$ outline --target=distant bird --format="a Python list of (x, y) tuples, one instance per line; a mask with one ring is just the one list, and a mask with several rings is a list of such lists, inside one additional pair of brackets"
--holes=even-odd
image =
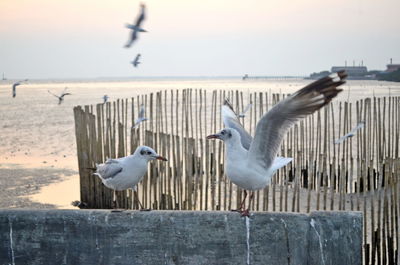
[(248, 104), (244, 110), (243, 111), (243, 112), (238, 115), (238, 117), (243, 118), (246, 116), (246, 112), (249, 111), (249, 110), (252, 106), (254, 104), (251, 103), (249, 104)]
[[(226, 106), (222, 106), (222, 115), (225, 127), (223, 130), (218, 133), (207, 136), (207, 139), (219, 139), (225, 142), (225, 172), (232, 182), (244, 190), (245, 195), (240, 207), (237, 211), (243, 216), (249, 216), (249, 211), (253, 197), (254, 199), (254, 191), (265, 188), (270, 182), (272, 177), (277, 170), (291, 162), (293, 158), (277, 157), (277, 155), (282, 141), (288, 130), (299, 120), (315, 112), (327, 104), (343, 90), (338, 87), (345, 83), (345, 79), (347, 75), (343, 70), (318, 80), (306, 86), (278, 103), (266, 113), (262, 117), (258, 122), (256, 127), (254, 139), (243, 127), (238, 121), (237, 117), (230, 108)], [(245, 211), (244, 207), (247, 194), (246, 190), (251, 191), (249, 206)]]
[(103, 104), (104, 104), (108, 101), (109, 97), (108, 95), (104, 95), (103, 98)]
[(21, 85), (22, 82), (25, 82), (29, 80), (27, 79), (23, 80), (21, 80), (17, 82), (12, 85), (12, 95), (14, 99), (16, 96), (16, 90), (17, 86)]
[(350, 132), (336, 140), (335, 141), (334, 143), (336, 144), (340, 144), (341, 143), (349, 138), (353, 137), (357, 132), (358, 130), (362, 129), (365, 125), (365, 121), (362, 121), (358, 123)]
[(59, 106), (64, 100), (64, 96), (69, 95), (71, 95), (71, 93), (67, 93), (66, 91), (68, 88), (66, 87), (63, 91), (60, 96), (56, 95), (48, 90), (48, 93), (56, 97), (57, 99), (58, 97), (59, 103), (58, 101)]
[(134, 67), (137, 67), (141, 62), (139, 60), (141, 56), (140, 52), (138, 55), (137, 53), (137, 55), (133, 61), (131, 62)]
[(233, 107), (231, 103), (228, 98), (225, 98), (224, 102), (223, 106), (224, 105), (230, 108), (230, 109), (234, 114), (236, 116), (239, 118), (244, 118), (246, 116), (246, 112), (252, 107), (252, 103), (248, 104), (245, 109), (244, 109), (242, 113), (238, 114), (236, 114), (236, 113), (233, 109)]
[[(129, 189), (136, 190), (136, 186), (147, 171), (147, 163), (152, 160), (158, 160), (167, 161), (167, 159), (156, 153), (156, 151), (147, 146), (139, 146), (132, 155), (116, 159), (109, 159), (103, 164), (96, 164), (96, 175), (100, 178), (105, 186), (114, 190), (114, 202), (115, 200), (115, 191), (119, 191)], [(144, 209), (138, 198), (136, 192), (135, 195), (142, 210)]]
[(145, 5), (143, 4), (141, 4), (141, 12), (137, 19), (135, 24), (126, 24), (126, 27), (132, 30), (130, 37), (127, 44), (126, 43), (125, 48), (129, 48), (138, 37), (138, 32), (148, 32), (140, 27), (142, 23), (145, 19)]
[(145, 109), (143, 104), (141, 104), (139, 113), (138, 118), (135, 120), (135, 124), (131, 127), (135, 129), (141, 124), (139, 123), (141, 123), (148, 120), (148, 118), (144, 117), (145, 113)]

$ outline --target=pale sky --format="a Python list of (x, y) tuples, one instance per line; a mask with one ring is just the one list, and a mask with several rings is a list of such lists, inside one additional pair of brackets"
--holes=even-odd
[[(128, 39), (129, 31), (123, 26), (136, 20), (140, 1), (129, 0), (0, 0), (0, 74), (4, 72), (7, 78), (78, 78), (156, 76), (240, 76), (246, 73), (253, 75), (307, 75), (314, 71), (329, 70), (332, 65), (344, 65), (345, 59), (350, 66), (355, 61), (357, 65), (363, 60), (368, 69), (384, 69), (390, 58), (400, 64), (400, 0), (278, 0), (153, 0), (143, 1), (147, 6), (147, 18), (142, 25), (149, 33), (142, 33), (130, 49), (123, 48)], [(130, 63), (138, 53), (142, 53), (141, 64), (136, 70)]]

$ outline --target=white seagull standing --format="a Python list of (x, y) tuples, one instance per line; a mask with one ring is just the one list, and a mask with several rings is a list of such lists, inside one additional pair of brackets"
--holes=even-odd
[(353, 137), (357, 132), (358, 130), (362, 129), (365, 125), (365, 121), (362, 121), (358, 123), (355, 128), (353, 128), (350, 132), (336, 140), (335, 141), (334, 143), (336, 144), (340, 144), (341, 143), (349, 138)]
[[(97, 175), (102, 181), (105, 186), (114, 190), (114, 202), (115, 200), (115, 191), (119, 191), (129, 189), (136, 190), (136, 186), (147, 171), (147, 163), (152, 160), (159, 159), (157, 160), (167, 161), (167, 159), (157, 154), (155, 150), (147, 146), (139, 146), (132, 155), (116, 159), (109, 159), (103, 164), (96, 164), (97, 171), (93, 175)], [(141, 208), (144, 209), (138, 198), (136, 197)]]
[(133, 61), (131, 62), (134, 67), (137, 67), (141, 62), (139, 60), (141, 56), (140, 52), (138, 55), (137, 53), (137, 55)]
[(71, 95), (71, 93), (67, 93), (66, 91), (68, 88), (69, 87), (65, 87), (65, 88), (59, 97), (58, 95), (57, 95), (53, 93), (48, 90), (48, 93), (56, 97), (57, 99), (58, 97), (59, 103), (58, 101), (59, 106), (64, 100), (64, 96), (69, 95)]
[(145, 17), (145, 5), (143, 4), (141, 4), (141, 12), (137, 19), (135, 24), (126, 24), (126, 27), (132, 30), (129, 41), (128, 42), (125, 46), (125, 48), (129, 48), (137, 38), (138, 32), (147, 32), (147, 31), (141, 28), (141, 23), (144, 21)]
[(12, 85), (12, 95), (14, 99), (16, 96), (16, 90), (17, 86), (21, 85), (22, 82), (28, 81), (28, 79), (24, 79), (26, 80), (21, 80), (17, 82)]
[[(239, 122), (237, 116), (226, 106), (222, 106), (222, 113), (224, 124), (227, 128), (216, 134), (210, 135), (206, 139), (219, 139), (224, 141), (226, 147), (225, 164), (225, 172), (232, 182), (245, 190), (245, 196), (238, 211), (244, 216), (249, 216), (249, 211), (255, 190), (260, 190), (267, 186), (277, 170), (291, 162), (292, 158), (277, 157), (278, 152), (283, 138), (291, 127), (300, 119), (318, 110), (330, 102), (341, 91), (338, 87), (345, 83), (345, 79), (347, 75), (343, 70), (318, 80), (310, 84), (281, 101), (268, 111), (259, 121), (256, 128), (254, 139), (250, 135)], [(247, 194), (246, 190), (252, 191), (250, 196), (250, 200), (248, 209), (244, 210), (244, 205)]]
[(148, 120), (148, 118), (144, 117), (145, 113), (145, 109), (143, 104), (141, 104), (139, 113), (138, 118), (135, 120), (135, 124), (131, 127), (135, 129), (141, 124), (139, 123), (141, 123)]

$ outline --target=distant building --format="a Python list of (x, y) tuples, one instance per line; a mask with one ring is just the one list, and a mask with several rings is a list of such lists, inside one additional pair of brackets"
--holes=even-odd
[(384, 71), (387, 73), (395, 72), (396, 71), (400, 69), (400, 64), (388, 64), (387, 67), (388, 68)]
[(363, 76), (367, 75), (368, 72), (367, 67), (363, 66), (334, 66), (331, 68), (331, 72), (337, 72), (343, 70), (345, 70), (347, 73), (349, 77), (354, 76)]

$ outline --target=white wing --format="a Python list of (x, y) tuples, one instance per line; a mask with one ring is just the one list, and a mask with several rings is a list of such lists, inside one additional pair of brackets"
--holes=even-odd
[(96, 173), (95, 174), (99, 176), (103, 179), (107, 179), (115, 177), (115, 176), (123, 170), (123, 167), (121, 166), (119, 161), (115, 159), (108, 159), (104, 164), (100, 164), (96, 165), (97, 169)]
[(247, 150), (250, 148), (250, 145), (252, 141), (252, 137), (243, 127), (239, 121), (236, 115), (233, 111), (229, 105), (225, 104), (221, 107), (221, 112), (223, 120), (224, 126), (227, 127), (232, 128), (238, 131), (240, 135), (241, 139), (242, 146)]
[(277, 104), (261, 118), (257, 125), (254, 139), (251, 144), (249, 151), (249, 159), (257, 162), (267, 169), (272, 165), (276, 157), (283, 138), (291, 126), (300, 119), (316, 111), (330, 102), (342, 90), (337, 87), (345, 83), (344, 80), (348, 75), (343, 71), (325, 77), (320, 79), (301, 89)]
[(250, 108), (251, 108), (253, 104), (251, 103), (247, 105), (243, 112), (238, 115), (238, 116), (242, 118), (245, 117), (246, 113), (247, 112), (248, 112)]

